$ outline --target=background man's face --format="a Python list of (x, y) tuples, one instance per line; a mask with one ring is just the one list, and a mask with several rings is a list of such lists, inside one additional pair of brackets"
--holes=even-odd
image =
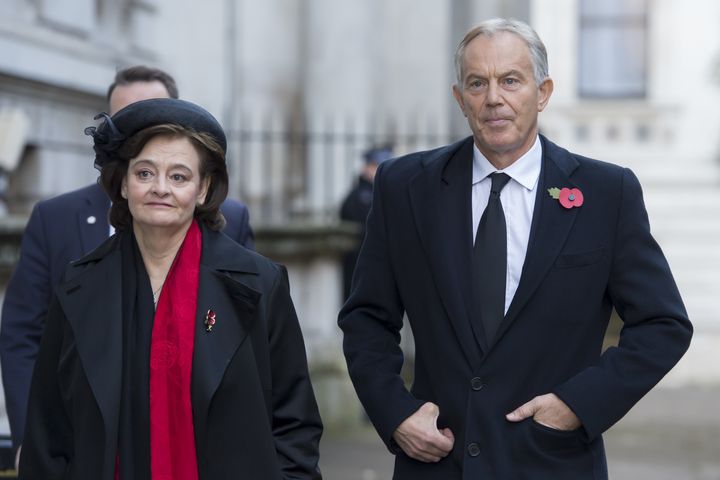
[(544, 109), (552, 92), (552, 81), (547, 78), (539, 88), (536, 84), (529, 49), (521, 38), (511, 33), (502, 32), (489, 37), (482, 34), (469, 43), (464, 52), (462, 76), (462, 84), (453, 87), (453, 93), (469, 123), (476, 144), (482, 153), (493, 163), (499, 162), (507, 166), (527, 151), (535, 141), (538, 113)]
[(156, 80), (152, 81), (146, 81), (134, 82), (124, 85), (117, 85), (113, 90), (109, 100), (109, 113), (111, 116), (126, 106), (132, 103), (143, 100), (158, 98), (169, 98), (168, 91), (162, 82)]

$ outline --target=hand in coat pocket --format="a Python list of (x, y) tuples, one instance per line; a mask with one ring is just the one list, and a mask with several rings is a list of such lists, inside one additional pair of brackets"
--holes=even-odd
[(514, 422), (518, 422), (531, 417), (538, 423), (545, 426), (556, 430), (567, 431), (578, 429), (583, 424), (575, 414), (561, 399), (554, 394), (550, 393), (536, 397), (516, 409), (512, 412), (506, 415), (507, 420)]
[(449, 428), (437, 429), (437, 422), (439, 411), (439, 407), (431, 402), (426, 402), (416, 412), (402, 422), (394, 432), (393, 437), (402, 450), (411, 458), (424, 462), (437, 462), (448, 455), (452, 449), (454, 442), (454, 435)]

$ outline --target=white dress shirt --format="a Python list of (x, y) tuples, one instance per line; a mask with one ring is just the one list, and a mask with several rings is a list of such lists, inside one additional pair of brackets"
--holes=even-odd
[(473, 240), (483, 213), (487, 206), (491, 187), (490, 173), (501, 172), (508, 175), (512, 178), (501, 191), (501, 199), (507, 227), (507, 263), (505, 297), (505, 314), (509, 308), (518, 286), (527, 250), (542, 159), (542, 147), (538, 136), (528, 152), (504, 170), (497, 170), (483, 155), (475, 145), (473, 145), (473, 175), (472, 198)]

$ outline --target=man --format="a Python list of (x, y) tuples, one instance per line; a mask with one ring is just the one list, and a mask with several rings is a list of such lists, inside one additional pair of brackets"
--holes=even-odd
[[(15, 450), (22, 444), (27, 400), (32, 372), (53, 288), (58, 284), (67, 264), (95, 248), (111, 234), (107, 217), (110, 201), (98, 183), (38, 203), (34, 208), (22, 239), (19, 261), (8, 284), (3, 305), (0, 333), (0, 357), (7, 412)], [(178, 98), (178, 91), (174, 79), (163, 71), (143, 66), (136, 66), (119, 71), (108, 91), (109, 114), (113, 115), (130, 103), (151, 98)], [(236, 241), (248, 248), (253, 248), (253, 235), (249, 225), (247, 207), (238, 201), (228, 200), (220, 207), (227, 221), (224, 232)]]
[[(356, 184), (343, 201), (340, 212), (340, 219), (356, 223), (362, 227), (358, 236), (358, 243), (363, 240), (365, 229), (365, 223), (371, 207), (372, 199), (373, 182), (378, 166), (383, 162), (391, 158), (393, 153), (390, 146), (369, 148), (363, 155), (364, 163)], [(347, 300), (350, 290), (352, 276), (359, 252), (359, 247), (346, 253), (343, 257), (343, 300)]]
[[(349, 299), (339, 316), (350, 375), (371, 420), (395, 457), (395, 479), (539, 479), (568, 480), (608, 478), (601, 434), (617, 421), (671, 369), (689, 346), (692, 328), (665, 258), (651, 235), (638, 181), (630, 170), (575, 155), (538, 135), (537, 116), (546, 107), (553, 89), (545, 49), (537, 34), (523, 22), (495, 19), (483, 23), (466, 34), (456, 53), (457, 82), (452, 91), (471, 128), (472, 137), (442, 148), (389, 161), (377, 170), (372, 208)], [(404, 311), (411, 323), (416, 349), (414, 385), (407, 391), (399, 375), (403, 357), (398, 345)], [(613, 306), (625, 323), (618, 346), (601, 353), (603, 338)]]

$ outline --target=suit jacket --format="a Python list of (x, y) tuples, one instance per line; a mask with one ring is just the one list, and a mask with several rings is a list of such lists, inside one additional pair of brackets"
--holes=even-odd
[[(39, 203), (34, 207), (23, 236), (18, 263), (8, 284), (3, 305), (0, 333), (0, 358), (7, 412), (15, 449), (22, 443), (27, 399), (33, 365), (36, 358), (45, 318), (53, 290), (58, 283), (68, 263), (91, 251), (109, 237), (109, 228), (107, 215), (110, 204), (109, 199), (97, 183)], [(220, 206), (227, 220), (225, 233), (239, 243), (253, 249), (253, 236), (248, 221), (247, 207), (241, 203), (233, 200), (227, 200)]]
[[(607, 479), (602, 433), (622, 417), (676, 363), (688, 347), (692, 329), (669, 267), (650, 231), (639, 182), (630, 170), (575, 155), (542, 138), (543, 158), (529, 244), (518, 289), (494, 340), (489, 343), (472, 311), (471, 262), (473, 234), (471, 208), (472, 137), (437, 150), (409, 155), (383, 164), (377, 173), (372, 207), (350, 297), (340, 314), (339, 323), (344, 332), (344, 350), (356, 391), (383, 440), (396, 455), (395, 479)], [(403, 454), (391, 438), (398, 425), (428, 400), (440, 406), (439, 428), (450, 427), (456, 437), (451, 455), (435, 464), (419, 463)], [(537, 395), (555, 392), (581, 419), (583, 427), (570, 433), (549, 429), (529, 419), (519, 423), (507, 422), (505, 415)], [(398, 342), (404, 312), (408, 316), (416, 346), (414, 382), (409, 392), (399, 375), (403, 358)], [(584, 193), (583, 207), (566, 209), (547, 192), (550, 187), (576, 187)], [(613, 306), (624, 322), (619, 345), (601, 353), (602, 341)]]
[[(236, 244), (224, 234), (203, 229), (203, 238), (191, 388), (199, 478), (210, 480), (245, 478), (258, 479), (319, 479), (318, 445), (322, 427), (308, 373), (303, 340), (289, 292), (286, 271), (263, 257)], [(38, 480), (67, 479), (112, 480), (115, 467), (121, 388), (122, 354), (121, 256), (119, 232), (87, 256), (69, 266), (64, 279), (57, 288), (49, 313), (33, 376), (19, 478)], [(203, 322), (208, 308), (216, 312), (216, 324), (210, 333)]]

